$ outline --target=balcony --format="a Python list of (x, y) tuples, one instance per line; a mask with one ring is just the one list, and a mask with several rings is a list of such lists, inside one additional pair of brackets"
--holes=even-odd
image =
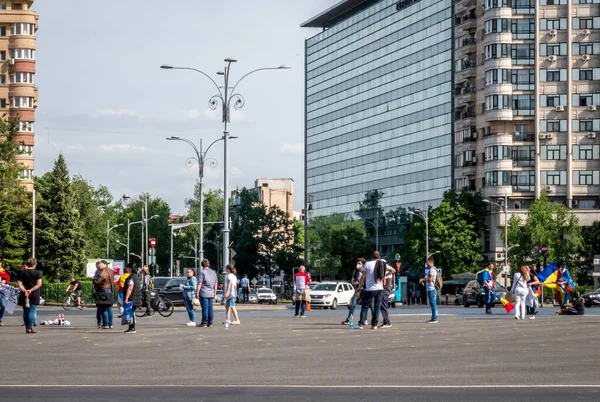
[(490, 146), (499, 145), (512, 145), (513, 137), (511, 133), (503, 132), (494, 132), (492, 133), (486, 133), (484, 136), (484, 147)]
[(457, 59), (461, 59), (470, 54), (475, 54), (476, 52), (476, 42), (477, 42), (476, 38), (472, 37), (468, 38), (463, 39), (462, 43), (455, 51), (455, 58)]
[(471, 7), (476, 5), (476, 1), (474, 0), (456, 0), (455, 3), (455, 14), (458, 14), (469, 9)]
[(505, 57), (503, 58), (490, 58), (485, 60), (484, 62), (486, 70), (491, 69), (512, 69), (512, 59), (509, 57)]
[(469, 184), (471, 185), (464, 186), (460, 189), (461, 191), (466, 192), (476, 191), (477, 189), (475, 184)]
[(506, 186), (485, 186), (483, 190), (483, 191), (485, 198), (496, 197), (504, 197), (505, 194), (509, 196), (513, 195), (512, 194), (512, 186), (508, 185), (504, 185)]
[(467, 15), (466, 17), (460, 18), (456, 18), (455, 21), (455, 27), (457, 31), (462, 31), (463, 33), (469, 31), (475, 30), (477, 27), (477, 20), (476, 16)]
[(486, 110), (484, 115), (485, 117), (485, 121), (499, 121), (512, 120), (513, 118), (513, 110), (511, 109), (494, 109), (490, 110)]
[(475, 102), (476, 100), (476, 95), (477, 89), (474, 85), (465, 87), (455, 88), (455, 98), (456, 106), (465, 106), (465, 104)]
[(474, 126), (476, 123), (476, 113), (474, 110), (468, 109), (464, 110), (455, 112), (455, 120), (460, 123), (464, 126)]
[(488, 19), (509, 18), (509, 20), (512, 16), (512, 9), (508, 1), (504, 3), (503, 7), (497, 7), (484, 9), (484, 13), (486, 20)]
[(535, 165), (535, 159), (513, 159), (512, 162), (513, 167), (534, 167)]
[(513, 134), (513, 141), (518, 142), (534, 142), (535, 140), (535, 133), (522, 133), (518, 132)]
[(512, 84), (508, 83), (504, 83), (500, 84), (492, 84), (486, 85), (485, 90), (484, 88), (484, 93), (486, 96), (495, 94), (500, 95), (512, 95), (513, 91), (513, 87)]
[(510, 159), (494, 159), (492, 160), (486, 160), (485, 163), (484, 168), (485, 166), (485, 171), (508, 171), (512, 170), (513, 166), (512, 160)]
[(512, 43), (513, 37), (512, 39), (512, 34), (509, 32), (504, 32), (496, 33), (498, 32), (495, 32), (491, 33), (485, 34), (484, 39), (484, 44), (487, 45), (494, 43)]

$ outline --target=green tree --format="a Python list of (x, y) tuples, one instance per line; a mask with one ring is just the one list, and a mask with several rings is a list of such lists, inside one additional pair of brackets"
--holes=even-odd
[(444, 274), (453, 274), (465, 272), (474, 272), (479, 268), (478, 263), (482, 258), (480, 252), (480, 243), (472, 214), (463, 205), (453, 205), (445, 200), (429, 214), (430, 254), (433, 250), (441, 252), (435, 258), (439, 267), (444, 267)]
[(14, 160), (17, 155), (16, 137), (19, 131), (18, 119), (8, 119), (6, 115), (0, 117), (0, 261), (6, 269), (13, 270), (19, 269), (23, 259), (27, 254), (30, 243), (29, 239), (31, 216), (31, 197), (21, 184), (20, 177), (21, 165)]
[(36, 185), (42, 200), (37, 214), (38, 218), (38, 226), (37, 237), (39, 245), (37, 257), (46, 274), (53, 279), (64, 278), (69, 275), (82, 275), (85, 268), (85, 249), (84, 232), (76, 205), (71, 179), (63, 155), (59, 154), (52, 171), (46, 173)]

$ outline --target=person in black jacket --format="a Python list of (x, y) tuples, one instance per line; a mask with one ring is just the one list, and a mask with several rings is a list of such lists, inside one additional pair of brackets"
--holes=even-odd
[(124, 305), (131, 301), (133, 304), (133, 322), (129, 326), (125, 333), (133, 334), (136, 333), (135, 324), (135, 312), (137, 308), (141, 306), (142, 302), (141, 289), (141, 284), (138, 276), (135, 272), (136, 265), (133, 263), (129, 263), (125, 269), (125, 273), (129, 273), (131, 275), (125, 280), (124, 291)]

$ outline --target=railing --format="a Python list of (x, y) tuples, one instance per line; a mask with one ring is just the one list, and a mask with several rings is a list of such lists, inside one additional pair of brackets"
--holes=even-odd
[(531, 167), (535, 166), (535, 159), (513, 159), (513, 166), (526, 167)]
[(470, 37), (472, 38), (469, 38), (463, 39), (462, 43), (462, 47), (463, 46), (473, 45), (476, 44), (476, 38)]
[(472, 136), (464, 137), (462, 141), (462, 143), (475, 142), (476, 142), (477, 138), (476, 139), (476, 134), (472, 134)]
[(462, 187), (462, 191), (476, 191), (476, 185), (474, 184), (470, 184), (472, 185), (469, 185)]
[(477, 89), (476, 86), (468, 86), (466, 87), (461, 87), (455, 88), (455, 95), (460, 95), (471, 94), (476, 93)]
[(535, 141), (535, 133), (514, 133), (513, 137), (513, 141)]

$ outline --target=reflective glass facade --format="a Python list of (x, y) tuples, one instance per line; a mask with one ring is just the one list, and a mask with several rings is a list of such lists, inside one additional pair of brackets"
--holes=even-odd
[(306, 193), (312, 209), (311, 217), (324, 216), (334, 213), (354, 213), (369, 190), (383, 191), (381, 206), (386, 211), (412, 207), (424, 208), (425, 204), (437, 205), (452, 183), (452, 17), (451, 0), (424, 0), (397, 10), (397, 0), (383, 0), (341, 21), (306, 41)]

